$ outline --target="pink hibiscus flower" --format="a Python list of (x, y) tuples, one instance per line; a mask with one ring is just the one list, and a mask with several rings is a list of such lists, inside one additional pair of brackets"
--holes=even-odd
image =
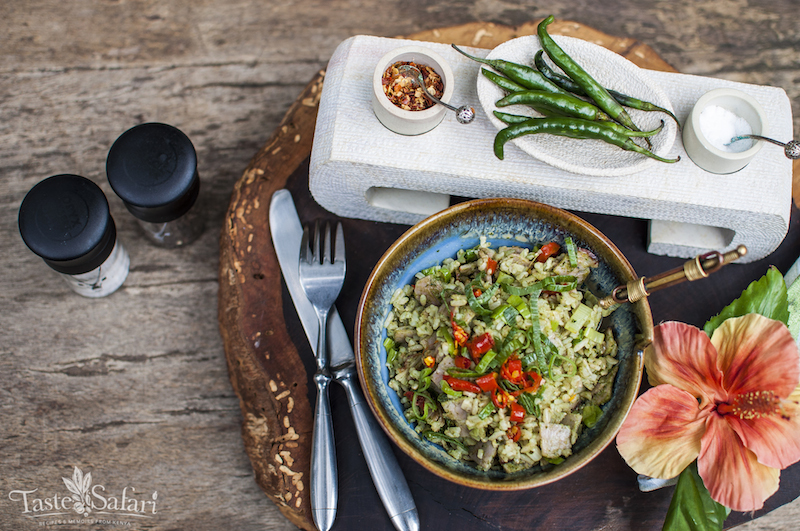
[(655, 328), (653, 346), (644, 357), (651, 388), (638, 398), (617, 437), (618, 450), (629, 466), (639, 473), (658, 478), (673, 478), (696, 458), (699, 473), (712, 498), (728, 508), (738, 511), (752, 511), (762, 508), (765, 500), (778, 490), (780, 470), (800, 460), (800, 355), (794, 339), (784, 324), (754, 313), (742, 317), (727, 319), (714, 332), (711, 338), (698, 328), (678, 322), (663, 323)]

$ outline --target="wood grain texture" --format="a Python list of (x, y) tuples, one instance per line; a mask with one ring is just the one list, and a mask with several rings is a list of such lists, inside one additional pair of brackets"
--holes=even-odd
[[(285, 387), (269, 386), (265, 382), (285, 381), (288, 374), (304, 383), (308, 378), (297, 351), (286, 339), (286, 327), (282, 305), (273, 296), (280, 293), (280, 272), (268, 236), (269, 228), (263, 225), (265, 209), (273, 192), (285, 186), (300, 163), (310, 155), (311, 146), (308, 140), (313, 134), (313, 119), (322, 79), (322, 74), (311, 82), (292, 107), (281, 125), (245, 171), (236, 185), (221, 239), (222, 257), (220, 267), (220, 318), (233, 385), (240, 396), (245, 417), (245, 444), (254, 466), (257, 480), (267, 494), (290, 520), (305, 529), (314, 529), (308, 503), (300, 503), (297, 492), (286, 476), (286, 470), (264, 465), (281, 461), (280, 451), (285, 449), (273, 441), (300, 433), (300, 445), (291, 452), (304, 477), (308, 477), (310, 457), (311, 407), (305, 397), (306, 387), (292, 394), (298, 414), (279, 431), (249, 429), (255, 406), (263, 416), (256, 417), (259, 424), (279, 427), (284, 414), (279, 408), (264, 407), (277, 403), (276, 397), (285, 395)], [(475, 23), (409, 35), (408, 38), (445, 43), (492, 47), (515, 36), (535, 34), (538, 20), (516, 27)], [(608, 47), (642, 67), (674, 71), (649, 47), (630, 39), (618, 39), (572, 21), (560, 21), (550, 28), (551, 34), (567, 34)], [(275, 347), (265, 354), (260, 342), (261, 330), (268, 330)], [(590, 508), (586, 514), (571, 521), (573, 525), (585, 526), (587, 521), (598, 518)], [(367, 270), (358, 263), (354, 268), (362, 272)], [(279, 359), (274, 353), (278, 348), (282, 354)], [(239, 381), (247, 382), (243, 390)], [(264, 448), (273, 450), (265, 455)]]
[[(484, 21), (514, 27), (550, 14), (645, 44), (681, 72), (783, 87), (793, 103), (795, 130), (800, 130), (800, 67), (796, 55), (800, 25), (795, 1), (747, 2), (743, 0), (605, 1), (408, 0), (388, 17), (385, 3), (374, 0), (71, 0), (12, 0), (0, 3), (0, 274), (0, 530), (26, 531), (37, 527), (8, 496), (11, 490), (38, 488), (41, 493), (67, 493), (61, 480), (76, 466), (93, 473), (94, 482), (116, 492), (131, 485), (143, 496), (158, 491), (158, 516), (136, 524), (139, 529), (254, 530), (282, 531), (296, 528), (261, 491), (242, 441), (243, 416), (230, 380), (218, 320), (220, 236), (236, 182), (340, 42), (355, 34), (394, 36)], [(24, 194), (39, 180), (60, 172), (80, 173), (98, 183), (108, 196), (121, 239), (131, 253), (132, 269), (123, 289), (104, 300), (87, 300), (70, 293), (59, 278), (22, 244), (15, 217)], [(188, 134), (198, 151), (207, 228), (202, 238), (183, 250), (163, 250), (150, 246), (104, 179), (105, 154), (115, 138), (131, 125), (152, 119), (173, 124)], [(794, 529), (800, 506), (796, 501), (743, 527), (747, 529)], [(342, 503), (380, 509), (367, 488)], [(481, 521), (481, 511), (452, 515), (463, 530)], [(357, 455), (341, 464), (343, 469), (363, 471), (363, 460)], [(745, 286), (750, 277), (743, 273), (726, 277), (737, 289)], [(775, 262), (784, 271), (791, 263), (787, 254)], [(358, 521), (337, 523), (340, 529), (358, 528)], [(80, 524), (57, 528), (84, 530), (93, 526)], [(390, 244), (388, 231), (375, 246)], [(621, 507), (609, 507), (610, 514), (620, 515)], [(682, 317), (665, 310), (661, 318)], [(344, 400), (335, 388), (332, 399)], [(686, 318), (700, 319), (699, 310)]]

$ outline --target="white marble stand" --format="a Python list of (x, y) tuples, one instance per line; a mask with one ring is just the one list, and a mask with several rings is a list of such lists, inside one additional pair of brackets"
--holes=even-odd
[[(491, 151), (496, 130), (479, 107), (476, 91), (477, 64), (442, 43), (424, 43), (449, 61), (457, 81), (452, 101), (457, 104), (472, 103), (478, 114), (473, 124), (461, 125), (450, 112), (436, 129), (418, 136), (397, 135), (380, 125), (371, 107), (371, 78), (377, 60), (389, 50), (412, 41), (358, 35), (342, 42), (329, 62), (320, 104), (310, 164), (310, 190), (318, 204), (340, 216), (411, 225), (448, 206), (450, 195), (479, 198), (492, 197), (520, 197), (566, 209), (639, 218), (650, 220), (648, 252), (686, 258), (711, 250), (727, 251), (743, 243), (749, 252), (742, 262), (756, 261), (774, 251), (788, 232), (791, 204), (792, 165), (778, 146), (766, 145), (745, 169), (730, 175), (715, 175), (698, 168), (686, 154), (678, 135), (669, 156), (682, 156), (677, 164), (654, 163), (637, 173), (617, 177), (598, 177), (566, 172), (530, 157), (509, 143), (504, 161), (498, 160)], [(789, 99), (782, 89), (682, 74), (647, 71), (648, 76), (667, 93), (678, 118), (683, 123), (696, 100), (705, 92), (716, 87), (732, 87), (746, 92), (762, 103), (769, 120), (767, 136), (785, 141), (792, 138), (792, 117)], [(485, 56), (489, 50), (465, 48), (476, 55)]]

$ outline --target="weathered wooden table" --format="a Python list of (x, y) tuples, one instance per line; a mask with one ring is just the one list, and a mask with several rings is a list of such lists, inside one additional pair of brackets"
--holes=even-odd
[[(257, 486), (241, 437), (242, 414), (229, 379), (217, 318), (219, 236), (236, 181), (340, 41), (354, 34), (396, 35), (484, 20), (515, 26), (550, 13), (645, 43), (679, 71), (784, 87), (796, 105), (798, 65), (794, 48), (799, 26), (792, 0), (749, 6), (737, 3), (734, 17), (729, 3), (682, 0), (651, 5), (630, 1), (511, 4), (504, 2), (406, 2), (402, 11), (386, 16), (384, 3), (368, 0), (361, 2), (186, 2), (105, 2), (41, 0), (0, 5), (0, 172), (2, 271), (0, 282), (0, 529), (23, 530), (80, 517), (76, 512), (35, 520), (30, 517), (50, 512), (69, 494), (61, 478), (72, 476), (76, 467), (92, 475), (90, 483), (106, 500), (105, 514), (97, 507), (81, 522), (54, 526), (59, 529), (102, 528), (91, 520), (124, 521), (139, 529), (294, 529)], [(89, 300), (70, 293), (58, 277), (22, 245), (16, 226), (16, 213), (25, 192), (39, 180), (59, 172), (79, 173), (97, 182), (108, 196), (121, 238), (131, 253), (132, 271), (122, 290), (105, 299)], [(158, 120), (176, 125), (187, 133), (198, 148), (208, 231), (189, 248), (174, 251), (151, 248), (105, 180), (104, 158), (115, 137), (135, 123)], [(784, 271), (794, 261), (797, 238), (793, 236), (773, 256), (753, 265), (732, 268), (709, 289), (716, 298), (741, 289), (772, 263)], [(648, 274), (641, 222), (632, 221), (632, 231), (615, 232), (610, 218), (592, 216), (589, 220), (618, 242), (640, 273)], [(359, 519), (355, 507), (378, 502), (367, 479), (345, 501), (340, 530), (383, 520)], [(467, 529), (486, 525), (481, 492), (469, 492), (451, 522)], [(749, 529), (793, 529), (798, 509), (795, 501), (745, 526)], [(657, 318), (700, 322), (708, 316), (704, 308), (677, 314), (670, 309), (686, 292), (661, 293)], [(608, 520), (595, 522), (594, 528), (639, 529), (639, 522), (626, 520), (627, 508), (638, 500), (625, 499), (620, 506), (608, 506)], [(343, 482), (368, 475), (357, 453), (344, 452)], [(367, 261), (404, 228), (385, 226), (375, 248), (360, 255)], [(423, 491), (417, 502), (424, 514), (438, 512), (438, 492)], [(333, 392), (339, 425), (349, 422), (339, 388)], [(536, 495), (516, 500), (525, 513), (536, 506)], [(471, 34), (476, 46), (491, 38), (492, 28)], [(414, 488), (424, 488), (429, 477), (420, 472)], [(321, 214), (309, 202), (304, 215)], [(358, 279), (347, 279), (351, 290), (359, 291)], [(420, 470), (400, 456), (406, 470)], [(347, 309), (344, 319), (352, 323), (354, 308)], [(339, 446), (357, 444), (351, 434)], [(536, 525), (519, 519), (507, 525)]]

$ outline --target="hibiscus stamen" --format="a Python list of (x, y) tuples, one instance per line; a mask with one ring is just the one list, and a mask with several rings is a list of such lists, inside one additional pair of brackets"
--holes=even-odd
[(749, 420), (771, 416), (777, 414), (784, 416), (781, 405), (781, 399), (777, 397), (773, 391), (755, 391), (736, 395), (732, 403), (719, 403), (717, 406), (717, 412), (722, 415), (726, 415), (731, 414), (745, 420)]

